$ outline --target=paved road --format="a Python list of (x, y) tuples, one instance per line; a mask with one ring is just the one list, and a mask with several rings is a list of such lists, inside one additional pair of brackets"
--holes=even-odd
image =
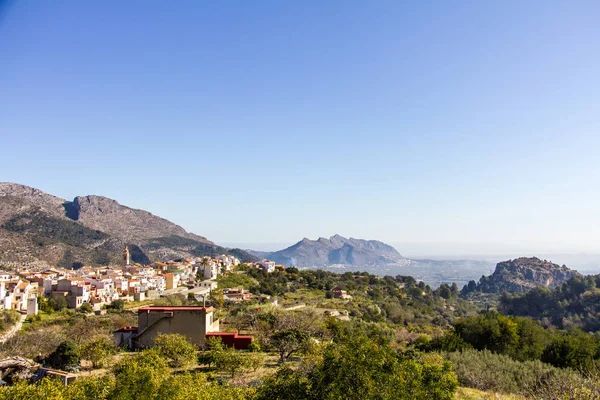
[(12, 337), (21, 329), (22, 325), (25, 320), (27, 316), (24, 314), (22, 314), (19, 321), (18, 320), (17, 324), (12, 327), (7, 331), (1, 335), (0, 336), (0, 343), (4, 343)]

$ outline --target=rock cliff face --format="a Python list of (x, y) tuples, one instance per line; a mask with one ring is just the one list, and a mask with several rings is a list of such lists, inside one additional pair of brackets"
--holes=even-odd
[(67, 206), (71, 218), (91, 229), (98, 230), (128, 242), (142, 242), (153, 238), (173, 236), (178, 236), (191, 239), (203, 243), (214, 244), (204, 237), (189, 233), (180, 226), (143, 210), (133, 209), (122, 205), (112, 199), (100, 196), (77, 196), (72, 203)]
[(393, 264), (403, 257), (391, 246), (379, 241), (345, 238), (339, 235), (334, 235), (328, 239), (322, 237), (316, 240), (305, 238), (294, 245), (282, 250), (271, 253), (261, 253), (261, 255), (274, 261), (289, 266), (309, 267), (339, 264), (361, 266)]
[(529, 258), (523, 257), (498, 263), (493, 274), (489, 276), (482, 276), (478, 284), (472, 281), (463, 289), (463, 293), (467, 294), (471, 292), (494, 293), (501, 293), (505, 291), (510, 293), (525, 292), (533, 288), (541, 286), (549, 288), (553, 288), (565, 282), (572, 277), (581, 275), (576, 271), (571, 270), (564, 266), (560, 266), (551, 262), (533, 257)]
[(190, 233), (178, 225), (145, 211), (126, 207), (111, 199), (99, 196), (87, 196), (77, 197), (71, 202), (45, 193), (37, 189), (14, 183), (0, 183), (0, 266), (49, 265), (68, 267), (81, 264), (120, 264), (122, 248), (126, 245), (130, 248), (133, 262), (147, 263), (154, 259), (171, 259), (233, 252), (238, 258), (256, 260), (254, 256), (240, 250), (229, 250), (216, 245), (204, 237)]

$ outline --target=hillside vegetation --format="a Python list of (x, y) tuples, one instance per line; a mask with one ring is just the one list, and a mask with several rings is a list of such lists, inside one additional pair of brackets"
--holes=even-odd
[(600, 331), (600, 274), (591, 276), (576, 276), (553, 290), (545, 288), (537, 288), (526, 293), (513, 295), (503, 295), (500, 301), (500, 310), (505, 314), (531, 317), (541, 322), (546, 326), (554, 326), (564, 329), (578, 328), (592, 332)]

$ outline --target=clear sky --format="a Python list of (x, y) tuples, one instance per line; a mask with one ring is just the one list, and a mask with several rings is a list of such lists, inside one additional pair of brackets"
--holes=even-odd
[(88, 194), (102, 194), (129, 206), (146, 209), (220, 243), (291, 243), (306, 237), (341, 235), (426, 246), (454, 243), (472, 251), (502, 247), (533, 248), (545, 251), (600, 251), (600, 2), (595, 1), (196, 1), (0, 1), (0, 180), (30, 185), (65, 198)]

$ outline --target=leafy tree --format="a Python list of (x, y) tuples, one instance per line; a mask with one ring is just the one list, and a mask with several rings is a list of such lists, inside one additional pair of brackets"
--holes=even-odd
[(224, 303), (224, 296), (222, 290), (218, 289), (214, 290), (212, 290), (209, 296), (209, 299), (212, 305), (219, 308), (223, 307)]
[(226, 347), (217, 353), (215, 359), (215, 363), (216, 367), (220, 370), (231, 374), (231, 378), (235, 378), (235, 373), (241, 371), (249, 369), (254, 366), (250, 362), (249, 354), (240, 352), (231, 347)]
[(208, 337), (205, 344), (206, 350), (198, 355), (198, 360), (199, 364), (204, 365), (208, 365), (209, 367), (216, 362), (221, 352), (225, 350), (225, 346), (220, 337)]
[(84, 303), (80, 306), (79, 310), (82, 312), (86, 313), (90, 313), (94, 311), (92, 307), (89, 303)]
[(126, 303), (126, 301), (122, 299), (118, 299), (113, 301), (107, 307), (108, 309), (113, 310), (120, 312), (123, 311)]
[(235, 387), (226, 385), (212, 384), (208, 382), (205, 375), (197, 373), (195, 374), (185, 373), (170, 376), (163, 384), (159, 390), (156, 400), (161, 400), (165, 399), (172, 400), (238, 400), (251, 400), (253, 391), (254, 390)]
[(196, 362), (197, 358), (196, 354), (198, 349), (184, 336), (180, 334), (159, 334), (154, 340), (154, 349), (162, 356), (169, 361), (170, 365), (174, 367), (180, 367), (187, 366)]
[(239, 334), (241, 330), (249, 325), (249, 319), (247, 313), (242, 311), (238, 311), (238, 312), (227, 317), (227, 321), (228, 325), (232, 326), (237, 332)]
[(58, 369), (62, 369), (68, 371), (73, 371), (78, 369), (79, 367), (80, 358), (77, 347), (75, 343), (70, 341), (66, 341), (61, 343), (58, 347), (53, 353), (49, 355), (48, 360), (49, 364), (53, 367)]
[(450, 363), (443, 360), (437, 355), (416, 355), (412, 357), (400, 356), (389, 346), (377, 344), (363, 335), (345, 337), (343, 341), (336, 341), (327, 345), (321, 358), (305, 373), (302, 368), (296, 371), (283, 367), (273, 376), (266, 380), (263, 386), (258, 389), (257, 400), (270, 399), (347, 399), (351, 400), (374, 399), (418, 399), (449, 400), (453, 398), (457, 385), (456, 377), (452, 371)]
[(248, 349), (251, 352), (259, 352), (261, 351), (261, 347), (259, 343), (256, 341), (254, 340), (249, 344)]
[(116, 380), (114, 388), (109, 397), (113, 400), (148, 399), (156, 399), (162, 385), (168, 377), (170, 372), (168, 367), (168, 363), (155, 349), (149, 349), (142, 352), (132, 357), (126, 358), (114, 367), (113, 371)]
[(452, 291), (448, 285), (446, 284), (442, 284), (438, 289), (439, 296), (445, 299), (450, 299), (452, 295)]
[(459, 336), (453, 332), (449, 332), (444, 335), (435, 338), (430, 340), (422, 340), (415, 342), (415, 347), (420, 350), (427, 351), (443, 351), (450, 352), (461, 351), (472, 348), (470, 344), (465, 341)]
[(494, 352), (501, 353), (509, 353), (515, 349), (519, 341), (517, 325), (511, 318), (495, 313), (487, 313), (474, 318), (464, 318), (457, 321), (454, 325), (455, 332), (458, 336), (478, 350), (488, 349)]
[(545, 288), (535, 288), (526, 293), (512, 295), (506, 294), (501, 297), (500, 301), (499, 310), (506, 314), (521, 316), (527, 316), (543, 322), (546, 326), (551, 325), (564, 329), (573, 328), (580, 328), (586, 331), (593, 332), (600, 330), (600, 274), (590, 276), (576, 276), (552, 290)]
[(63, 296), (59, 296), (59, 297), (49, 299), (48, 301), (48, 305), (55, 311), (61, 311), (67, 308), (68, 305), (66, 300)]
[(293, 354), (305, 348), (310, 338), (309, 334), (307, 332), (292, 328), (283, 330), (276, 333), (271, 337), (270, 343), (278, 352), (280, 357), (279, 362), (284, 363)]
[(593, 369), (597, 369), (600, 364), (595, 361), (600, 357), (600, 346), (599, 341), (582, 331), (572, 331), (574, 332), (565, 333), (555, 336), (550, 344), (544, 350), (541, 356), (541, 360), (558, 367), (578, 369), (584, 371)]
[(259, 368), (263, 366), (265, 361), (265, 356), (263, 353), (255, 352), (253, 353), (247, 353), (244, 355), (247, 359), (247, 363), (248, 367), (255, 371)]
[(79, 377), (76, 381), (72, 382), (65, 386), (58, 380), (53, 380), (60, 383), (63, 387), (64, 392), (63, 397), (66, 400), (108, 400), (111, 392), (114, 388), (115, 380), (113, 375), (106, 375), (99, 377)]
[(108, 358), (116, 353), (117, 349), (112, 342), (106, 337), (99, 337), (83, 344), (79, 348), (79, 353), (82, 359), (91, 361), (94, 368), (98, 368), (102, 367)]
[(451, 286), (451, 292), (453, 297), (456, 297), (459, 293), (459, 289), (457, 284), (455, 283), (457, 282), (453, 282)]
[(310, 391), (311, 387), (311, 383), (308, 377), (293, 370), (286, 366), (282, 366), (276, 373), (266, 378), (262, 386), (258, 387), (257, 400), (285, 400), (316, 399), (312, 397)]
[(39, 310), (45, 313), (50, 314), (54, 312), (54, 310), (49, 303), (49, 301), (43, 296), (38, 296), (37, 300), (38, 302), (38, 306)]
[(45, 378), (38, 383), (34, 385), (23, 382), (25, 381), (19, 382), (12, 386), (4, 387), (0, 391), (0, 399), (5, 400), (46, 399), (63, 400), (64, 385), (60, 380)]

